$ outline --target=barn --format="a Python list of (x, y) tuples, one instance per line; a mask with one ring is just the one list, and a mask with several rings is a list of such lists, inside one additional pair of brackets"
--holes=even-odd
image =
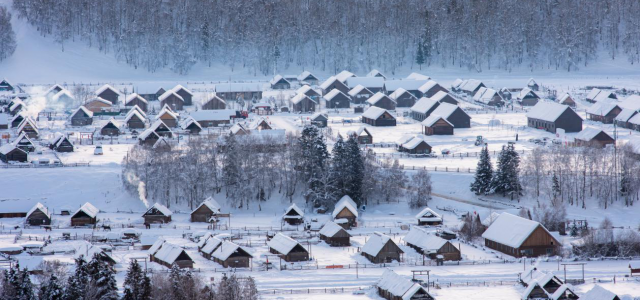
[(343, 93), (347, 93), (349, 92), (349, 88), (342, 81), (338, 80), (335, 76), (331, 76), (320, 85), (320, 87), (322, 90), (323, 95), (328, 93), (333, 90), (336, 89), (342, 92)]
[(443, 87), (435, 81), (434, 80), (430, 80), (418, 88), (420, 93), (421, 97), (426, 97), (428, 98), (433, 96), (437, 93), (442, 92), (446, 94), (450, 93), (449, 92), (446, 88)]
[(317, 103), (311, 99), (311, 98), (304, 94), (297, 94), (297, 95), (293, 97), (290, 99), (291, 107), (291, 111), (294, 112), (304, 113), (313, 112), (316, 110), (316, 105)]
[(465, 112), (459, 106), (447, 103), (442, 103), (431, 113), (434, 115), (438, 115), (444, 118), (449, 122), (456, 128), (470, 128), (471, 120), (470, 116)]
[(184, 102), (183, 104), (186, 106), (190, 106), (193, 105), (193, 94), (190, 90), (179, 84), (172, 89), (172, 90), (182, 98)]
[(202, 109), (205, 110), (219, 110), (226, 109), (227, 104), (225, 100), (216, 95), (215, 95), (209, 99), (206, 103), (202, 105)]
[(176, 264), (179, 268), (193, 268), (194, 261), (185, 250), (181, 247), (177, 245), (171, 244), (163, 240), (157, 240), (148, 251), (150, 258), (150, 262), (155, 262), (169, 268)]
[(294, 262), (309, 261), (309, 253), (305, 247), (304, 247), (298, 242), (287, 236), (282, 233), (277, 233), (272, 239), (267, 242), (269, 249), (270, 253), (279, 255), (281, 258), (287, 262)]
[(399, 152), (403, 152), (411, 154), (428, 154), (432, 152), (432, 148), (426, 141), (424, 135), (417, 135), (412, 137), (404, 137), (401, 143), (399, 144), (398, 149)]
[(117, 136), (120, 134), (120, 130), (118, 125), (116, 123), (115, 119), (111, 118), (110, 118), (108, 122), (102, 127), (100, 131), (101, 135), (106, 136)]
[(366, 102), (374, 93), (362, 85), (358, 85), (354, 87), (348, 92), (348, 94), (351, 98), (352, 102), (355, 104), (362, 104)]
[(269, 83), (272, 89), (276, 90), (289, 89), (291, 88), (291, 85), (289, 81), (288, 81), (280, 75), (275, 75), (271, 80)]
[(350, 229), (353, 227), (357, 227), (358, 223), (357, 224), (358, 215), (357, 204), (348, 195), (344, 195), (336, 204), (333, 211), (332, 215), (333, 221), (341, 226), (346, 229)]
[(423, 97), (416, 102), (410, 109), (411, 116), (414, 120), (421, 121), (425, 120), (426, 118), (430, 116), (433, 111), (440, 105), (440, 102), (432, 98)]
[(611, 144), (615, 144), (615, 140), (608, 134), (601, 129), (597, 129), (592, 127), (586, 127), (574, 137), (576, 146), (581, 147), (585, 146), (603, 148), (607, 145)]
[(395, 261), (400, 262), (402, 254), (404, 253), (390, 237), (380, 232), (374, 232), (374, 234), (369, 236), (367, 241), (360, 251), (362, 255), (373, 263), (389, 263)]
[(396, 106), (396, 102), (395, 101), (384, 94), (380, 92), (378, 92), (369, 98), (366, 102), (369, 105), (381, 108), (388, 110), (395, 110)]
[(115, 105), (119, 103), (120, 92), (108, 84), (105, 84), (97, 90), (95, 92), (96, 97), (98, 97), (108, 101), (113, 105)]
[(567, 132), (578, 132), (582, 130), (582, 118), (574, 111), (569, 106), (560, 104), (553, 102), (546, 102), (542, 101), (537, 104), (526, 114), (528, 122), (528, 127), (543, 129), (550, 132), (555, 133), (557, 128), (563, 129)]
[(183, 110), (183, 107), (185, 103), (184, 99), (177, 93), (173, 90), (169, 90), (164, 93), (158, 98), (162, 107), (167, 106), (173, 111)]
[(485, 240), (485, 246), (508, 255), (515, 257), (534, 257), (546, 255), (550, 256), (558, 254), (560, 243), (544, 226), (537, 222), (516, 216), (505, 212), (501, 214), (489, 227), (482, 236)]
[(617, 116), (623, 109), (615, 103), (609, 102), (601, 101), (593, 104), (587, 111), (587, 115), (588, 119), (606, 124), (612, 124)]
[(249, 268), (251, 265), (251, 261), (253, 257), (247, 249), (236, 244), (228, 241), (224, 241), (216, 250), (211, 253), (211, 258), (216, 262), (221, 265), (225, 268)]
[(138, 106), (142, 111), (146, 113), (148, 110), (148, 101), (141, 96), (136, 93), (132, 93), (126, 97), (125, 103), (125, 107), (129, 107)]
[(304, 212), (294, 203), (286, 209), (285, 212), (282, 217), (282, 220), (287, 223), (291, 225), (298, 225), (303, 223), (304, 219)]
[(147, 224), (156, 223), (168, 223), (172, 221), (172, 211), (165, 206), (159, 203), (155, 203), (152, 207), (147, 210), (142, 216)]
[(212, 197), (207, 197), (198, 207), (191, 212), (191, 222), (211, 222), (212, 217), (214, 217), (221, 212), (221, 207), (216, 200)]
[(99, 213), (99, 209), (87, 202), (80, 207), (75, 213), (71, 215), (71, 226), (78, 226), (95, 225), (97, 222), (97, 214)]
[(28, 162), (28, 153), (12, 144), (11, 143), (0, 146), (0, 160), (6, 163), (13, 162)]
[(416, 96), (409, 92), (403, 88), (399, 88), (389, 95), (389, 98), (393, 100), (396, 104), (396, 107), (412, 107), (415, 103), (417, 100)]
[(540, 96), (535, 92), (528, 88), (523, 88), (517, 96), (516, 99), (518, 103), (522, 106), (535, 106), (538, 102), (540, 100)]
[(408, 234), (403, 239), (407, 245), (416, 250), (417, 252), (427, 256), (431, 259), (437, 259), (440, 255), (444, 261), (458, 261), (462, 259), (460, 250), (457, 248), (450, 242), (444, 239), (426, 231), (425, 229), (416, 226), (412, 226)]
[(322, 228), (319, 232), (320, 239), (322, 240), (331, 246), (336, 247), (341, 247), (350, 246), (350, 239), (351, 235), (341, 226), (329, 220)]
[(432, 114), (420, 123), (424, 128), (424, 135), (454, 135), (454, 128), (453, 124), (446, 119), (440, 116), (441, 115)]
[(93, 112), (92, 112), (83, 106), (80, 106), (75, 112), (71, 114), (70, 118), (72, 127), (73, 126), (82, 126), (91, 125), (93, 121)]
[(324, 96), (325, 104), (327, 109), (348, 108), (350, 107), (350, 98), (344, 93), (336, 89), (334, 89)]
[(418, 283), (412, 281), (399, 275), (390, 269), (386, 269), (376, 284), (377, 291), (380, 297), (389, 300), (435, 300), (435, 298), (429, 294), (425, 288)]
[(38, 202), (27, 214), (24, 222), (32, 226), (49, 225), (51, 224), (51, 212), (42, 204)]
[(362, 115), (362, 123), (368, 124), (374, 126), (396, 126), (396, 119), (386, 110), (382, 108), (374, 106), (370, 106)]
[(443, 223), (443, 218), (437, 213), (428, 207), (426, 207), (416, 215), (416, 218), (418, 222), (418, 225), (422, 226), (427, 225), (442, 225)]

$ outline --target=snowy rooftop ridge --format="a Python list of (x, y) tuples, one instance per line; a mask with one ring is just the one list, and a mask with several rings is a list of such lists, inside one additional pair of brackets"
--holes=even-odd
[(331, 100), (338, 95), (341, 94), (346, 97), (348, 98), (348, 96), (347, 96), (339, 90), (337, 89), (333, 89), (323, 97), (324, 99), (329, 101)]
[(406, 79), (413, 80), (430, 80), (431, 78), (429, 76), (421, 74), (416, 72), (413, 72), (407, 76)]
[(32, 208), (27, 212), (26, 216), (27, 218), (33, 213), (37, 210), (39, 210), (43, 213), (49, 218), (51, 218), (51, 212), (48, 210), (49, 209), (39, 202)]
[(371, 93), (371, 91), (364, 86), (360, 84), (352, 88), (348, 93), (350, 96), (354, 97), (358, 94), (364, 90), (365, 91), (369, 93)]
[(514, 248), (519, 248), (532, 233), (539, 227), (541, 227), (550, 234), (544, 226), (537, 222), (513, 215), (509, 213), (502, 213), (483, 234), (482, 237), (489, 240)]
[(378, 118), (386, 112), (388, 112), (384, 109), (379, 107), (374, 106), (370, 106), (361, 116), (370, 119), (374, 119), (374, 120)]
[(572, 109), (567, 105), (565, 105), (553, 102), (543, 101), (539, 101), (526, 115), (526, 117), (546, 121), (550, 122), (554, 122), (568, 109)]
[(130, 102), (136, 99), (137, 99), (143, 102), (143, 103), (147, 103), (149, 102), (138, 94), (136, 93), (132, 93), (126, 97), (125, 104), (126, 105)]
[(437, 114), (433, 114), (433, 112), (431, 115), (421, 122), (422, 125), (428, 127), (430, 127), (434, 125), (437, 121), (441, 119), (445, 121), (447, 123), (452, 126), (455, 126), (445, 118)]
[(581, 297), (580, 296), (580, 300), (613, 300), (618, 296), (608, 290), (607, 290), (596, 284), (593, 288), (586, 293)]
[(278, 233), (266, 244), (271, 248), (282, 254), (287, 254), (295, 247), (300, 244), (294, 240), (290, 237), (285, 235), (282, 233)]
[(361, 252), (374, 256), (375, 258), (383, 248), (389, 241), (393, 242), (390, 237), (380, 232), (374, 232), (374, 234), (370, 235), (369, 238), (365, 244), (361, 249)]
[(446, 119), (450, 117), (459, 107), (459, 106), (453, 104), (447, 103), (440, 103), (440, 104), (432, 113), (432, 114), (439, 115)]
[(586, 141), (590, 141), (602, 132), (605, 132), (601, 129), (599, 129), (592, 127), (585, 127), (584, 129), (577, 134), (574, 138), (578, 140)]
[(439, 105), (438, 101), (432, 98), (422, 97), (411, 107), (411, 111), (417, 112), (420, 113), (425, 114), (435, 105)]
[(253, 257), (252, 256), (249, 251), (245, 248), (238, 245), (232, 242), (226, 241), (225, 241), (212, 253), (211, 254), (213, 257), (223, 261), (227, 260), (231, 255), (239, 251), (240, 250), (246, 252), (249, 256)]
[(441, 248), (447, 243), (447, 240), (437, 236), (435, 234), (431, 234), (424, 229), (416, 226), (412, 226), (409, 232), (403, 239), (406, 242), (422, 249), (426, 253), (434, 253)]
[(336, 203), (332, 216), (334, 218), (345, 208), (349, 210), (353, 213), (356, 218), (358, 217), (357, 204), (347, 195), (345, 195)]
[(105, 91), (107, 90), (111, 90), (117, 94), (119, 96), (122, 94), (116, 89), (110, 85), (109, 84), (105, 84), (95, 91), (95, 95), (99, 95)]
[(420, 285), (396, 273), (390, 269), (386, 269), (376, 284), (377, 287), (383, 290), (387, 291), (395, 297), (399, 297), (403, 300), (408, 300), (412, 298), (417, 292), (421, 290), (424, 294), (428, 294), (426, 290)]
[(79, 213), (82, 212), (83, 212), (88, 216), (92, 218), (95, 218), (99, 212), (99, 209), (92, 205), (91, 203), (87, 202), (81, 206), (72, 216), (74, 216)]
[(336, 234), (342, 230), (344, 230), (341, 226), (332, 221), (327, 221), (320, 231), (319, 232), (320, 235), (323, 235), (328, 237), (332, 237)]

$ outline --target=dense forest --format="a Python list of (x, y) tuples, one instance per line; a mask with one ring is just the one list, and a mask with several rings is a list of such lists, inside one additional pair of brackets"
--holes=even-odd
[(106, 53), (111, 53), (132, 66), (153, 72), (167, 67), (178, 73), (185, 74), (198, 62), (205, 64), (221, 63), (235, 69), (246, 69), (256, 74), (268, 74), (291, 67), (336, 72), (345, 68), (355, 72), (364, 72), (374, 67), (390, 73), (400, 68), (429, 66), (460, 67), (478, 71), (497, 68), (510, 71), (515, 68), (575, 70), (605, 56), (616, 59), (620, 56), (632, 63), (640, 63), (640, 2), (635, 0), (572, 1), (562, 0), (529, 1), (507, 0), (400, 0), (380, 1), (358, 0), (303, 1), (295, 0), (182, 0), (170, 1), (124, 0), (102, 1), (78, 0), (59, 1), (47, 0), (14, 0), (13, 6), (20, 18), (25, 18), (44, 36), (52, 36), (63, 50), (69, 41), (81, 41)]

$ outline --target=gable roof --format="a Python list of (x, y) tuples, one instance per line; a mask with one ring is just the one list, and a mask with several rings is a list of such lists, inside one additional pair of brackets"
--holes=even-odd
[(336, 79), (343, 83), (345, 83), (346, 80), (351, 77), (357, 77), (352, 73), (348, 71), (344, 70), (342, 71), (336, 75), (335, 76)]
[(176, 86), (172, 88), (173, 91), (177, 93), (181, 90), (185, 91), (187, 93), (192, 96), (194, 95), (190, 90), (180, 84), (177, 84)]
[(537, 82), (532, 78), (530, 78), (527, 84), (527, 86), (531, 87), (532, 86), (537, 85)]
[(149, 102), (138, 94), (137, 93), (133, 93), (129, 95), (126, 98), (125, 102), (125, 106), (129, 106), (127, 104), (132, 101), (136, 99), (137, 99), (143, 102), (143, 103), (147, 103)]
[(20, 133), (22, 132), (27, 125), (31, 125), (29, 126), (37, 133), (35, 134), (39, 134), (39, 132), (38, 128), (36, 124), (31, 118), (32, 117), (25, 117), (22, 121), (18, 127), (17, 132)]
[(339, 81), (335, 76), (331, 76), (325, 80), (320, 86), (323, 90), (326, 89), (332, 84), (336, 81)]
[[(316, 102), (306, 95), (301, 93), (296, 95), (290, 99), (290, 102), (294, 104), (297, 104), (306, 99), (311, 102), (316, 103)], [(335, 89), (331, 91), (337, 91), (337, 89)]]
[(235, 110), (225, 109), (220, 110), (204, 110), (194, 111), (189, 114), (194, 120), (199, 121), (221, 121), (230, 120), (231, 116), (235, 116), (236, 113)]
[(50, 219), (51, 217), (51, 212), (49, 212), (48, 208), (39, 202), (36, 205), (28, 211), (26, 215), (27, 218), (33, 213), (37, 210), (39, 210), (43, 213)]
[(192, 260), (186, 251), (180, 246), (164, 242), (161, 246), (159, 250), (154, 254), (154, 258), (158, 260), (162, 261), (168, 264), (173, 264), (181, 254), (185, 254)]
[(173, 90), (169, 90), (167, 91), (166, 91), (160, 96), (158, 98), (159, 101), (163, 101), (164, 100), (170, 96), (173, 95), (179, 99), (180, 100), (184, 102), (184, 99), (178, 94)]
[[(368, 254), (374, 257), (378, 255), (385, 245), (389, 242), (395, 243), (390, 237), (380, 232), (374, 232), (374, 234), (369, 236), (369, 238), (365, 244), (361, 249), (361, 252)], [(399, 253), (404, 253), (401, 249)]]
[(215, 84), (215, 93), (236, 92), (255, 92), (262, 91), (263, 87), (261, 83), (247, 82), (233, 83), (230, 82), (228, 83)]
[(424, 126), (429, 127), (430, 127), (434, 125), (437, 121), (441, 119), (445, 121), (447, 123), (452, 126), (455, 126), (445, 118), (437, 114), (432, 114), (420, 123)]
[(214, 252), (222, 243), (222, 240), (216, 237), (213, 237), (209, 238), (201, 249), (200, 251), (204, 253), (210, 254)]
[(159, 203), (156, 203), (146, 211), (143, 215), (145, 215), (149, 213), (154, 208), (163, 215), (166, 216), (170, 216), (172, 215), (172, 211), (170, 210), (165, 206)]
[(374, 106), (370, 106), (361, 116), (370, 119), (376, 119), (383, 115), (383, 114), (388, 111), (384, 109), (379, 107)]
[(286, 255), (300, 243), (294, 240), (290, 237), (285, 235), (282, 233), (277, 233), (271, 240), (266, 243), (271, 248), (282, 254)]
[(186, 130), (193, 125), (194, 125), (199, 128), (202, 129), (202, 127), (199, 122), (197, 122), (192, 116), (188, 116), (181, 122), (180, 127), (184, 130)]
[(541, 98), (539, 95), (529, 88), (523, 88), (517, 96), (517, 99), (523, 99), (528, 96), (536, 98)]
[(435, 87), (440, 85), (435, 81), (433, 80), (429, 80), (424, 84), (421, 86), (420, 86), (418, 90), (422, 93), (425, 93)]
[(344, 96), (348, 98), (348, 96), (343, 93), (339, 90), (337, 89), (333, 89), (323, 97), (325, 100), (330, 101), (335, 97), (338, 95), (342, 94)]
[(87, 202), (81, 206), (73, 215), (72, 213), (72, 218), (77, 214), (81, 212), (83, 212), (88, 216), (91, 218), (95, 218), (99, 212), (99, 209), (92, 205), (91, 203)]
[(417, 135), (407, 140), (399, 146), (403, 147), (402, 148), (410, 150), (414, 149), (418, 146), (423, 143), (425, 143), (429, 145), (426, 141), (424, 135)]
[(367, 98), (367, 103), (374, 105), (379, 101), (386, 98), (395, 103), (397, 102), (395, 100), (390, 98), (386, 95), (384, 93), (378, 92), (377, 92), (368, 99)]
[(298, 81), (304, 81), (308, 79), (306, 78), (312, 77), (312, 79), (318, 80), (318, 78), (310, 72), (308, 71), (304, 71), (297, 77)]
[(0, 147), (0, 154), (6, 155), (7, 154), (15, 150), (21, 151), (22, 152), (27, 153), (27, 152), (17, 147), (15, 144), (11, 143), (8, 143), (1, 146)]
[(575, 139), (585, 141), (590, 141), (598, 135), (598, 134), (603, 133), (611, 138), (608, 134), (601, 129), (599, 129), (591, 127), (585, 127), (584, 129), (577, 134), (576, 133)]
[(352, 212), (352, 213), (356, 218), (358, 217), (357, 204), (347, 195), (345, 195), (337, 202), (334, 208), (332, 215), (333, 218), (336, 218), (339, 213), (345, 208)]
[(614, 109), (617, 108), (615, 107), (620, 108), (616, 103), (601, 101), (594, 103), (587, 111), (587, 113), (595, 115), (604, 116), (608, 114)]
[(100, 97), (95, 97), (85, 103), (85, 105), (88, 105), (90, 103), (97, 102), (110, 106), (114, 105), (111, 102)]
[(553, 102), (545, 101), (541, 101), (531, 108), (531, 109), (526, 115), (527, 118), (531, 118), (550, 122), (554, 122), (568, 109), (572, 109), (567, 105), (565, 105)]
[(245, 252), (248, 256), (253, 257), (247, 249), (236, 244), (232, 242), (226, 241), (224, 241), (211, 255), (215, 258), (224, 261), (226, 260), (233, 254), (240, 251)]
[(411, 244), (417, 247), (422, 249), (426, 253), (435, 253), (444, 246), (448, 241), (444, 239), (428, 232), (424, 229), (416, 226), (412, 226), (409, 232), (403, 239), (406, 243)]
[(432, 114), (439, 115), (446, 119), (448, 119), (459, 107), (460, 106), (444, 102), (446, 103), (440, 103), (440, 104), (432, 113)]
[(50, 87), (50, 88), (45, 91), (45, 95), (50, 93), (57, 89), (59, 91), (55, 92), (57, 93), (61, 91), (65, 90), (65, 88), (58, 84), (55, 84)]
[(428, 207), (425, 207), (424, 209), (419, 212), (416, 216), (416, 219), (423, 221), (442, 221), (442, 217), (437, 213)]
[(271, 80), (269, 83), (272, 85), (276, 84), (281, 81), (283, 81), (290, 84), (291, 83), (282, 76), (280, 75), (275, 75)]
[(480, 80), (473, 79), (469, 79), (461, 82), (458, 88), (466, 92), (472, 92), (476, 90), (481, 86), (485, 86), (484, 85)]
[(367, 92), (371, 94), (372, 92), (364, 86), (362, 85), (357, 85), (351, 89), (348, 93), (350, 96), (354, 97), (358, 94), (363, 91)]
[(367, 73), (366, 77), (381, 77), (386, 78), (386, 76), (378, 70), (376, 69), (374, 69)]
[(607, 91), (601, 91), (592, 99), (597, 102), (604, 101), (610, 101), (616, 99), (617, 99), (617, 97), (613, 92)]
[(619, 107), (633, 110), (640, 110), (640, 95), (630, 95), (621, 102), (619, 103)]
[(439, 105), (438, 101), (432, 98), (422, 97), (411, 107), (411, 111), (417, 112), (420, 113), (425, 114), (435, 105)]
[(412, 91), (419, 90), (420, 87), (425, 84), (429, 80), (419, 80), (404, 79), (400, 80), (391, 80), (385, 81), (385, 87), (388, 92), (391, 92), (396, 90), (400, 88), (403, 88), (409, 91)]
[[(519, 217), (509, 213), (502, 213), (482, 235), (483, 238), (508, 246), (514, 248), (519, 248), (532, 233), (539, 227), (541, 227), (551, 236), (547, 229), (538, 222)], [(556, 240), (559, 245), (560, 242)]]
[(421, 285), (399, 275), (390, 269), (387, 269), (382, 275), (376, 284), (377, 287), (388, 292), (395, 297), (399, 297), (403, 300), (408, 300), (412, 298), (418, 291), (422, 291), (423, 293), (428, 295), (432, 298), (425, 289)]
[(302, 86), (296, 90), (296, 94), (305, 94), (310, 91), (314, 93), (313, 94), (317, 95), (321, 95), (318, 92), (313, 89), (308, 85), (304, 85)]
[[(294, 203), (286, 209), (284, 214), (283, 217), (283, 218), (288, 219), (297, 218), (301, 218), (304, 216), (304, 212)], [(296, 216), (290, 216), (287, 214), (293, 211), (298, 215)]]
[(617, 116), (616, 115), (615, 121), (622, 122), (626, 122), (630, 120), (637, 112), (638, 111), (630, 109), (624, 108), (623, 108)]
[[(346, 230), (339, 225), (332, 221), (328, 221), (322, 228), (319, 232), (320, 235), (323, 235), (329, 237), (333, 237), (338, 233), (341, 231), (345, 231), (346, 232)], [(347, 232), (349, 236), (351, 235)]]
[(407, 76), (406, 79), (413, 80), (430, 80), (431, 78), (429, 76), (421, 74), (416, 72), (413, 72)]
[(616, 299), (617, 295), (607, 290), (596, 284), (593, 288), (586, 293), (581, 297), (580, 296), (580, 300), (612, 300)]
[(116, 89), (110, 85), (109, 84), (105, 84), (95, 91), (95, 95), (99, 95), (105, 91), (107, 90), (111, 90), (117, 94), (119, 96), (122, 94)]
[(401, 87), (397, 89), (394, 92), (389, 95), (389, 98), (396, 101), (397, 103), (397, 99), (401, 96), (406, 93), (410, 95), (413, 98), (415, 98), (415, 96), (407, 91), (407, 90)]
[(138, 110), (132, 109), (127, 114), (124, 121), (125, 121), (125, 123), (130, 121), (134, 116), (138, 118), (142, 121), (144, 122), (145, 121), (145, 117), (144, 117), (140, 114)]
[(9, 107), (10, 111), (14, 111), (16, 109), (20, 106), (22, 106), (23, 110), (25, 108), (25, 104), (22, 100), (18, 98), (14, 98), (12, 101), (12, 105)]
[(178, 117), (178, 115), (174, 112), (166, 105), (158, 112), (157, 117), (158, 119), (162, 116), (166, 114), (167, 114), (171, 117), (175, 119), (179, 118)]

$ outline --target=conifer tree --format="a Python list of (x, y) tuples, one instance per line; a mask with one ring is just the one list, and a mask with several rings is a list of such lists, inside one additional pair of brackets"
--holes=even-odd
[(301, 167), (303, 179), (307, 181), (307, 190), (304, 195), (306, 199), (317, 204), (324, 205), (334, 197), (330, 194), (335, 193), (335, 187), (331, 186), (333, 183), (326, 169), (327, 162), (330, 157), (325, 143), (317, 127), (312, 125), (304, 127), (299, 141), (301, 158)]
[(519, 156), (515, 150), (513, 145), (503, 146), (498, 159), (498, 164), (497, 171), (492, 182), (492, 189), (497, 193), (501, 193), (503, 196), (510, 195), (511, 199), (515, 196), (520, 196), (521, 194), (522, 188), (519, 181), (519, 164), (520, 160)]
[(552, 187), (553, 199), (555, 200), (561, 193), (561, 189), (558, 177), (556, 173), (554, 171), (552, 178)]
[(124, 300), (150, 300), (150, 280), (146, 274), (142, 270), (140, 266), (136, 260), (132, 260), (126, 275), (123, 287), (124, 287)]
[(419, 66), (421, 71), (421, 66), (424, 64), (425, 60), (424, 55), (422, 42), (419, 42), (418, 44), (418, 48), (416, 56), (416, 62)]
[(75, 259), (76, 266), (74, 274), (68, 278), (67, 284), (64, 293), (63, 299), (68, 300), (80, 300), (84, 299), (86, 288), (89, 282), (89, 277), (86, 263), (85, 262), (82, 257)]
[(51, 276), (48, 281), (47, 281), (41, 285), (39, 296), (38, 298), (41, 300), (62, 300), (64, 292), (57, 277), (52, 273)]
[(347, 164), (346, 146), (341, 136), (338, 139), (334, 145), (332, 150), (331, 167), (330, 175), (333, 182), (335, 182), (336, 193), (339, 195), (341, 194), (345, 194), (346, 184), (346, 180)]
[(481, 151), (473, 183), (471, 185), (471, 191), (478, 195), (485, 195), (491, 192), (491, 188), (493, 176), (493, 170), (487, 146), (484, 146)]
[(365, 169), (365, 158), (361, 151), (358, 143), (355, 137), (351, 136), (347, 141), (345, 147), (345, 158), (346, 166), (344, 172), (345, 176), (344, 181), (344, 194), (349, 195), (359, 206), (363, 204), (363, 181)]

